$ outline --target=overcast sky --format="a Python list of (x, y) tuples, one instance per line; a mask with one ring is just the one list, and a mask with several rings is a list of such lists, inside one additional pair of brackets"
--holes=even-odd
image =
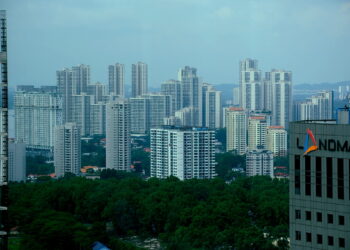
[(0, 9), (6, 9), (8, 18), (9, 75), (10, 84), (23, 84), (52, 85), (56, 83), (55, 74), (56, 70), (84, 63), (91, 66), (91, 80), (107, 83), (107, 66), (117, 62), (126, 64), (126, 83), (130, 85), (131, 64), (141, 60), (149, 64), (149, 86), (157, 86), (166, 79), (176, 78), (178, 69), (186, 65), (196, 67), (203, 80), (212, 84), (238, 82), (238, 60), (249, 57), (259, 60), (259, 66), (264, 72), (276, 67), (293, 71), (294, 84), (350, 80), (350, 0), (182, 0), (1, 0)]

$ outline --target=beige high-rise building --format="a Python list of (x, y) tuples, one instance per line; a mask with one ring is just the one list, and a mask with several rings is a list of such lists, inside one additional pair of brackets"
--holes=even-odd
[(262, 149), (266, 149), (266, 137), (267, 127), (268, 125), (267, 120), (265, 116), (252, 116), (248, 118), (248, 148), (249, 150)]
[(287, 154), (287, 131), (281, 126), (269, 126), (267, 130), (267, 149), (273, 152), (274, 156), (286, 156)]
[(247, 118), (245, 110), (241, 108), (232, 107), (227, 109), (226, 110), (225, 117), (226, 129), (227, 147), (227, 151), (234, 151), (238, 154), (242, 155), (246, 153), (246, 129), (247, 131), (246, 120)]
[(131, 155), (130, 116), (130, 104), (128, 100), (124, 99), (120, 99), (107, 104), (107, 108), (106, 115), (107, 118), (106, 123), (106, 168), (124, 171), (130, 171), (131, 161)]

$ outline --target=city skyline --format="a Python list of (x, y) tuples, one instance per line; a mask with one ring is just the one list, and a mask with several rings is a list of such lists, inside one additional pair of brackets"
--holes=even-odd
[[(13, 1), (5, 0), (1, 7), (8, 10), (9, 36), (9, 55), (13, 58), (9, 62), (9, 73), (13, 76), (10, 80), (13, 85), (24, 84), (55, 85), (55, 71), (69, 65), (88, 64), (92, 69), (92, 82), (108, 83), (108, 66), (117, 62), (126, 64), (125, 81), (126, 85), (131, 85), (131, 64), (141, 60), (149, 65), (149, 87), (158, 87), (162, 82), (172, 78), (176, 80), (176, 71), (184, 65), (190, 65), (198, 69), (198, 74), (209, 83), (239, 83), (238, 60), (251, 57), (264, 63), (263, 72), (276, 68), (294, 71), (294, 83), (338, 82), (350, 79), (346, 66), (350, 51), (346, 49), (350, 39), (347, 29), (350, 25), (350, 1), (318, 1), (317, 5), (311, 1), (277, 1), (269, 0), (262, 3), (254, 0), (237, 2), (223, 1), (218, 4), (212, 1), (180, 0), (167, 2), (155, 0), (150, 3), (139, 3), (135, 1), (88, 1), (83, 4), (79, 1), (69, 4), (64, 1)], [(177, 11), (179, 18), (172, 18)], [(30, 30), (27, 23), (31, 23)]]

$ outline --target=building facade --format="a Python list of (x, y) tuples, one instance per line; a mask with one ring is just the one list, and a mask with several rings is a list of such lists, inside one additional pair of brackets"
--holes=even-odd
[(141, 96), (148, 93), (148, 65), (142, 62), (139, 62), (135, 64), (132, 64), (132, 97), (136, 97)]
[(77, 175), (80, 173), (81, 163), (81, 148), (80, 131), (76, 124), (72, 123), (66, 123), (56, 127), (55, 130), (54, 158), (55, 173), (57, 177), (61, 177), (68, 173), (72, 173)]
[(109, 86), (108, 90), (110, 95), (114, 95), (122, 97), (124, 97), (125, 93), (124, 87), (125, 75), (125, 69), (124, 64), (121, 64), (117, 63), (114, 65), (110, 65), (108, 66)]
[(287, 131), (281, 126), (271, 126), (267, 128), (267, 149), (272, 152), (275, 156), (283, 157), (287, 156), (288, 151), (287, 150)]
[(106, 124), (106, 168), (113, 169), (123, 171), (130, 171), (131, 161), (131, 153), (130, 114), (130, 104), (128, 100), (124, 99), (120, 99), (113, 102), (107, 104), (107, 108), (106, 115), (107, 119)]
[(272, 178), (274, 177), (273, 162), (273, 155), (271, 151), (259, 149), (257, 150), (251, 150), (247, 152), (246, 157), (246, 175), (249, 176), (262, 175), (269, 176)]
[(291, 123), (290, 132), (290, 170), (289, 203), (290, 239), (291, 249), (349, 249), (350, 245), (350, 194), (349, 190), (350, 182), (350, 126), (347, 124), (338, 124), (333, 120), (326, 121), (303, 121)]
[(26, 181), (26, 147), (25, 143), (18, 142), (14, 140), (10, 140), (9, 143), (9, 150), (8, 154), (9, 166), (9, 170), (8, 175), (9, 181), (16, 181), (14, 182)]
[(225, 110), (226, 137), (227, 145), (227, 151), (233, 151), (240, 155), (246, 154), (247, 144), (246, 137), (247, 127), (246, 122), (247, 124), (247, 116), (245, 111), (241, 108), (232, 107)]
[(211, 130), (191, 128), (187, 129), (181, 128), (170, 128), (165, 128), (151, 129), (151, 177), (166, 178), (173, 175), (181, 180), (196, 178), (201, 179), (208, 179), (216, 177), (215, 170), (215, 132)]
[(262, 149), (266, 149), (266, 136), (268, 123), (266, 117), (264, 116), (252, 116), (248, 118), (248, 148), (249, 150)]

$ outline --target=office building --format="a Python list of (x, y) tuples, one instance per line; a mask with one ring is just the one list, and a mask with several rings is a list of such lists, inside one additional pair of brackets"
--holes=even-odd
[(269, 73), (271, 74), (272, 104), (272, 125), (278, 126), (282, 126), (288, 129), (289, 123), (292, 119), (292, 74), (290, 71), (278, 70), (273, 70)]
[(243, 109), (250, 110), (258, 110), (262, 108), (262, 91), (261, 76), (261, 72), (258, 68), (258, 61), (251, 59), (246, 59), (241, 61), (240, 62), (240, 105)]
[(27, 180), (26, 179), (26, 147), (25, 143), (18, 142), (13, 139), (9, 141), (9, 150), (8, 154), (9, 166), (9, 181), (19, 182)]
[(289, 228), (291, 249), (349, 249), (350, 245), (350, 194), (349, 190), (350, 182), (350, 128), (349, 124), (336, 124), (335, 120), (325, 120), (321, 121), (301, 121), (290, 123), (290, 144), (289, 148), (290, 152), (289, 157), (290, 166), (289, 197)]
[(57, 177), (61, 177), (68, 173), (72, 173), (76, 175), (80, 174), (81, 162), (81, 149), (80, 132), (78, 127), (73, 123), (66, 123), (63, 125), (57, 126), (55, 129), (54, 159), (55, 173)]
[(271, 151), (260, 149), (256, 149), (258, 150), (251, 150), (247, 152), (246, 157), (246, 174), (247, 176), (251, 176), (262, 175), (269, 176), (272, 178), (274, 177), (273, 162), (273, 155)]
[(252, 116), (248, 118), (248, 148), (249, 150), (262, 149), (266, 149), (266, 136), (268, 124), (265, 116)]
[[(42, 87), (40, 88), (26, 88), (23, 86), (17, 90), (14, 97), (15, 115), (15, 136), (17, 140), (25, 143), (28, 149), (33, 150), (38, 150), (53, 151), (54, 139), (55, 134), (54, 127), (62, 124), (62, 98), (58, 95), (54, 89)], [(26, 89), (27, 91), (22, 91)]]
[(272, 152), (275, 156), (280, 156), (282, 157), (287, 156), (287, 131), (281, 126), (269, 126), (267, 130), (267, 149)]
[(113, 169), (123, 171), (130, 171), (131, 161), (131, 150), (130, 121), (130, 104), (128, 100), (124, 99), (120, 99), (113, 102), (107, 104), (107, 108), (106, 115), (107, 119), (106, 124), (106, 168)]
[(245, 154), (247, 145), (246, 138), (246, 133), (247, 129), (246, 122), (247, 119), (246, 112), (241, 108), (232, 107), (225, 110), (226, 114), (225, 115), (226, 131), (227, 151), (233, 151), (238, 154), (241, 155)]
[(171, 128), (163, 128), (151, 129), (151, 177), (166, 178), (170, 176), (174, 176), (182, 180), (194, 178), (203, 179), (209, 179), (216, 176), (215, 171), (215, 133), (214, 131), (201, 128), (187, 128), (189, 129), (169, 127)]
[(148, 93), (148, 65), (144, 63), (140, 62), (136, 63), (138, 64), (132, 64), (132, 97), (136, 97), (141, 96)]
[(203, 116), (202, 103), (203, 99), (202, 92), (202, 84), (199, 79), (197, 75), (197, 69), (188, 66), (184, 66), (186, 67), (180, 69), (178, 73), (178, 79), (182, 84), (182, 104), (184, 109), (188, 107), (192, 109), (192, 122), (191, 126), (202, 127), (202, 114)]
[(303, 102), (298, 103), (297, 111), (298, 115), (297, 120), (326, 120), (333, 119), (333, 110), (334, 96), (333, 91), (323, 91), (316, 95), (315, 95)]
[(109, 78), (109, 86), (108, 90), (110, 95), (113, 95), (117, 96), (124, 97), (125, 93), (125, 89), (124, 85), (125, 79), (125, 69), (124, 64), (121, 64), (117, 63), (114, 65), (110, 65), (108, 66)]

